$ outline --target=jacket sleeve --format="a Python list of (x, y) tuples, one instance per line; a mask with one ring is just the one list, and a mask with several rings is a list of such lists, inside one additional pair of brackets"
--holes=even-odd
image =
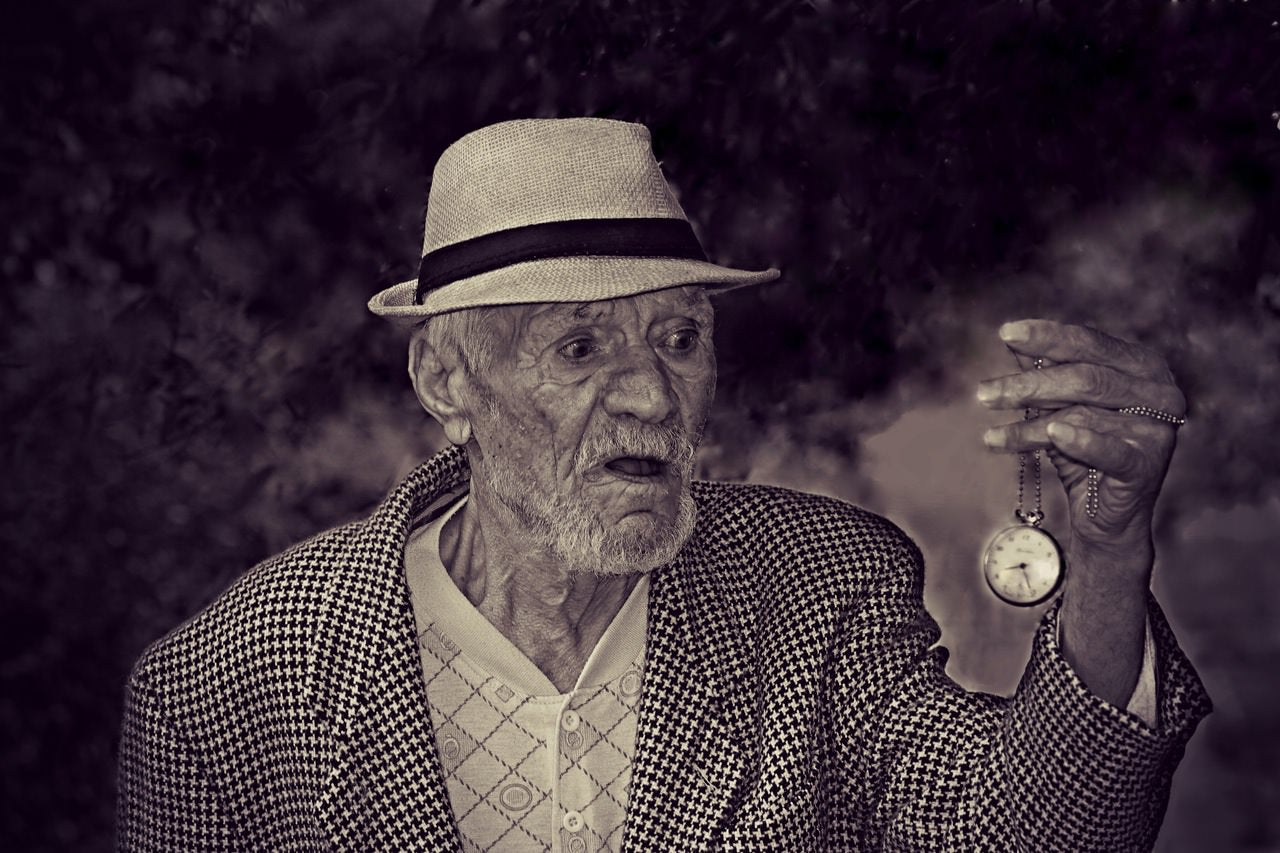
[(230, 822), (204, 767), (177, 724), (166, 712), (159, 697), (136, 669), (126, 688), (124, 716), (118, 766), (117, 849), (123, 851), (215, 851), (240, 849)]
[(1153, 598), (1149, 605), (1158, 686), (1157, 728), (1091, 694), (1070, 668), (1057, 643), (1057, 607), (1051, 608), (1037, 632), (1031, 657), (1015, 695), (1009, 699), (964, 691), (945, 674), (947, 650), (936, 646), (941, 631), (923, 608), (923, 569), (918, 549), (899, 532), (898, 565), (847, 612), (833, 671), (832, 700), (838, 768), (844, 794), (836, 833), (858, 849), (915, 850), (1025, 850), (1116, 851), (1149, 850), (1154, 844), (1167, 803), (1173, 772), (1198, 721), (1209, 711), (1209, 700)]

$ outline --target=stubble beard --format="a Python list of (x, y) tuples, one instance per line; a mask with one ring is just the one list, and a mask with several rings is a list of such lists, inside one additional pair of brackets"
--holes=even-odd
[(484, 488), (493, 495), (526, 533), (533, 548), (556, 559), (572, 572), (612, 576), (646, 572), (671, 562), (692, 535), (698, 515), (691, 488), (694, 452), (697, 442), (675, 426), (622, 426), (614, 422), (583, 444), (575, 460), (575, 474), (580, 477), (601, 459), (619, 455), (651, 456), (671, 460), (667, 463), (678, 478), (680, 491), (674, 517), (669, 519), (649, 513), (650, 522), (637, 525), (610, 523), (601, 518), (599, 510), (581, 495), (569, 495), (540, 489), (527, 473), (486, 459), (479, 473)]

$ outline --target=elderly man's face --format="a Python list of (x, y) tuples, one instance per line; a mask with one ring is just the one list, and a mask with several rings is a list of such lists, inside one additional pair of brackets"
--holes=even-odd
[(575, 570), (614, 573), (647, 570), (670, 560), (691, 532), (695, 513), (690, 491), (693, 452), (700, 437), (714, 392), (716, 369), (712, 344), (713, 310), (701, 289), (689, 286), (604, 302), (511, 306), (494, 314), (503, 325), (492, 365), (472, 382), (473, 469), (478, 477), (477, 487), (506, 507), (535, 540)]

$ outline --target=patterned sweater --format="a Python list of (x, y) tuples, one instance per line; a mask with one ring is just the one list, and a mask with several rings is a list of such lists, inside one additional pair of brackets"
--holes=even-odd
[[(1153, 600), (1150, 611), (1160, 689), (1157, 730), (1088, 693), (1056, 646), (1056, 610), (1045, 616), (1018, 692), (1010, 699), (966, 692), (947, 677), (938, 627), (922, 606), (923, 564), (915, 544), (886, 520), (838, 501), (762, 486), (697, 483), (699, 526), (675, 562), (652, 573), (648, 651), (624, 843), (628, 850), (1142, 850), (1151, 848), (1164, 812), (1173, 770), (1210, 702)], [(248, 572), (208, 608), (151, 647), (138, 662), (128, 684), (120, 755), (119, 846), (125, 850), (458, 850), (458, 841), (433, 734), (403, 566), (405, 540), (414, 523), (467, 483), (465, 455), (450, 449), (417, 468), (367, 519), (315, 536)]]

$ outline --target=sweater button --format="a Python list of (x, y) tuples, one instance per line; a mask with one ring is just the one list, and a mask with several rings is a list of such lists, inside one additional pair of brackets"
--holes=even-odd
[(620, 691), (626, 699), (633, 699), (640, 694), (642, 683), (642, 678), (638, 671), (633, 669), (624, 674), (620, 683)]
[(563, 818), (562, 824), (565, 830), (576, 833), (582, 830), (585, 825), (584, 818), (580, 812), (571, 810), (566, 812)]
[(562, 728), (567, 732), (576, 732), (579, 728), (581, 724), (581, 718), (580, 714), (572, 710), (564, 711), (561, 721)]

